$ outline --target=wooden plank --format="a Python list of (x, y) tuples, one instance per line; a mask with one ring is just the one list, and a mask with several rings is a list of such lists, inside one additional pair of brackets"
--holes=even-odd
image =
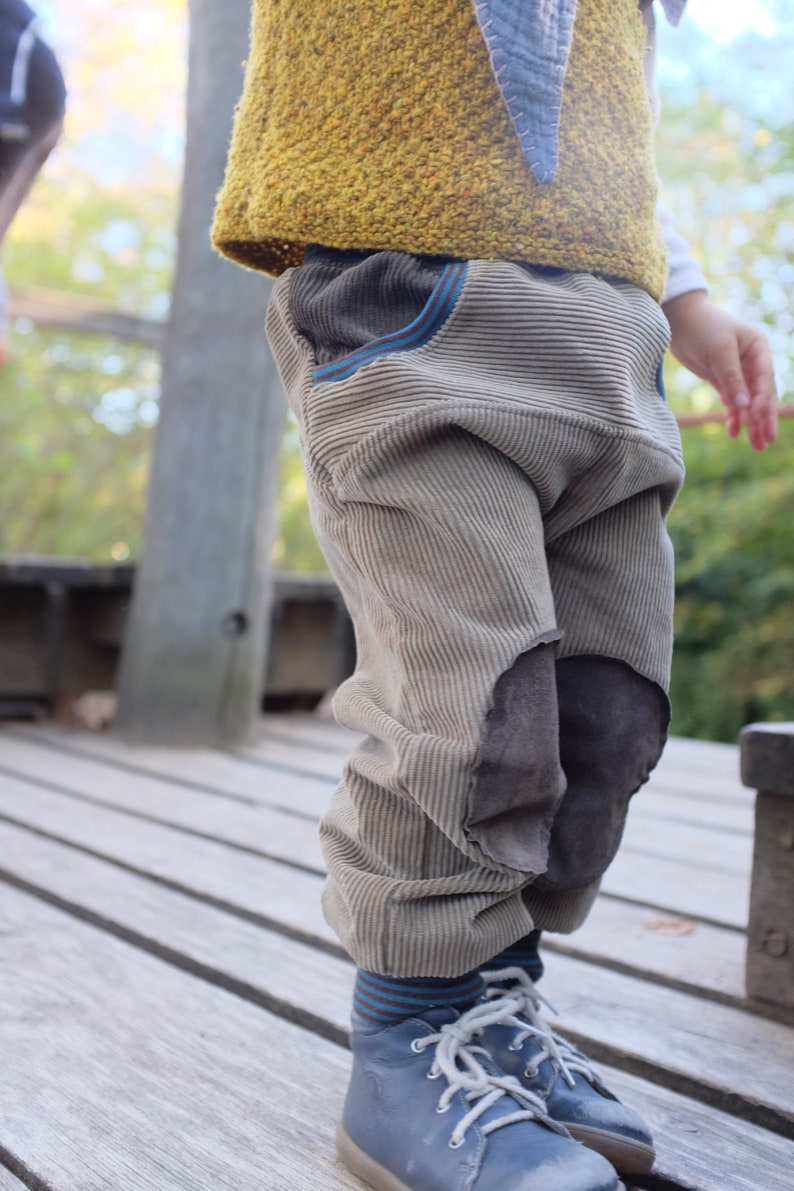
[[(275, 765), (268, 767), (247, 763), (233, 754), (207, 749), (169, 749), (150, 746), (135, 746), (103, 734), (68, 730), (47, 723), (30, 728), (19, 725), (0, 727), (0, 744), (6, 736), (24, 738), (58, 750), (61, 754), (94, 757), (136, 773), (158, 776), (196, 790), (241, 797), (275, 807), (286, 803), (288, 809), (319, 817), (323, 812), (337, 779), (320, 779), (299, 769)], [(285, 774), (289, 777), (289, 798), (283, 796)]]
[(176, 829), (137, 820), (119, 812), (83, 804), (76, 815), (74, 799), (48, 791), (33, 791), (29, 784), (7, 776), (0, 784), (0, 816), (11, 823), (26, 824), (46, 834), (65, 841), (221, 905), (229, 906), (241, 914), (278, 923), (287, 933), (312, 938), (335, 948), (339, 946), (319, 910), (322, 877), (247, 853), (225, 844), (190, 836)]
[[(576, 1013), (569, 1027), (605, 1045), (614, 1046), (633, 1057), (644, 1054), (652, 1064), (669, 1071), (687, 1087), (702, 1080), (724, 1096), (737, 1071), (746, 1071), (748, 1093), (782, 1117), (794, 1110), (778, 1100), (792, 1083), (779, 1063), (794, 1065), (794, 1036), (776, 1023), (758, 1021), (723, 1005), (712, 1004), (677, 991), (651, 987), (638, 980), (563, 956), (550, 956), (550, 971), (563, 972), (562, 990), (584, 986), (591, 992), (588, 1014)], [(16, 814), (64, 839), (71, 839), (99, 853), (160, 877), (184, 890), (195, 890), (203, 897), (286, 929), (293, 937), (336, 944), (319, 911), (320, 878), (166, 828), (126, 818), (103, 808), (86, 807), (76, 823), (68, 798), (44, 792), (31, 799), (28, 790), (28, 806)], [(753, 1081), (759, 1046), (770, 1055), (768, 1076), (758, 1086)], [(19, 788), (0, 792), (0, 811), (21, 806)], [(691, 1021), (699, 1021), (705, 1033), (692, 1038)], [(559, 999), (557, 981), (549, 979), (552, 1000)], [(559, 1007), (571, 1013), (570, 993)], [(632, 1022), (632, 1031), (626, 1034), (626, 1022)]]
[[(306, 822), (264, 807), (252, 807), (201, 795), (158, 778), (134, 774), (111, 767), (108, 763), (77, 756), (70, 757), (68, 767), (47, 749), (38, 747), (32, 738), (21, 739), (5, 734), (0, 761), (5, 770), (58, 785), (59, 789), (93, 797), (113, 807), (258, 851), (266, 856), (306, 866), (321, 874), (325, 869), (314, 821)], [(636, 866), (633, 839), (643, 840), (643, 827), (629, 820), (626, 844), (607, 879), (606, 888), (613, 891), (620, 872)], [(680, 913), (697, 914), (698, 905), (690, 895), (702, 886), (709, 897), (706, 916), (711, 918), (725, 906), (716, 906), (713, 892), (694, 871), (684, 888), (687, 894), (686, 906), (674, 906)], [(692, 840), (693, 831), (675, 833), (670, 827), (654, 836), (654, 851), (659, 850), (663, 862)], [(638, 853), (646, 885), (653, 884), (653, 893), (657, 898), (667, 886), (657, 864), (649, 866), (649, 852), (643, 846)], [(290, 784), (282, 774), (282, 784), (273, 796), (288, 802)], [(720, 873), (722, 886), (731, 884), (724, 871)], [(749, 863), (744, 866), (744, 888), (749, 877)], [(738, 860), (726, 870), (740, 872)], [(691, 861), (697, 857), (696, 846), (692, 843)], [(709, 838), (701, 833), (697, 846), (706, 847), (700, 840)], [(726, 847), (720, 857), (731, 855)], [(632, 878), (632, 891), (636, 896), (636, 885)]]
[[(654, 911), (601, 897), (583, 928), (570, 940), (563, 936), (555, 941), (559, 949), (598, 956), (622, 967), (647, 972), (677, 984), (695, 984), (713, 994), (743, 999), (744, 937), (688, 919), (660, 915)], [(59, 786), (96, 795), (107, 804), (206, 834), (215, 831), (217, 839), (239, 843), (268, 856), (321, 867), (322, 861), (314, 823), (301, 823), (244, 806), (214, 801), (157, 779), (115, 770), (78, 758), (70, 758), (68, 766), (59, 765)], [(35, 777), (40, 753), (45, 760), (45, 772), (51, 776), (51, 755), (26, 741), (12, 740), (5, 736), (1, 757)]]
[(0, 1084), (0, 1117), (4, 1147), (60, 1191), (164, 1191), (190, 1191), (208, 1187), (238, 1191), (262, 1191), (263, 1186), (292, 1191), (361, 1187), (333, 1163), (333, 1130), (350, 1063), (344, 1050), (23, 894), (8, 889), (3, 892), (4, 964), (0, 1044), (3, 1060)]
[(649, 779), (649, 789), (652, 781), (658, 791), (688, 801), (716, 802), (720, 805), (730, 805), (740, 807), (746, 807), (751, 804), (746, 791), (736, 785), (733, 778), (715, 779), (714, 775), (705, 774), (701, 776), (683, 767), (679, 769), (668, 769), (665, 773)]
[(723, 833), (752, 836), (754, 826), (752, 805), (738, 806), (717, 802), (687, 799), (662, 791), (646, 787), (632, 799), (631, 815), (651, 823), (662, 820), (675, 822), (685, 827), (691, 825), (711, 827)]
[(708, 826), (681, 825), (674, 821), (656, 820), (650, 829), (647, 821), (636, 815), (630, 810), (621, 848), (635, 855), (683, 861), (699, 871), (720, 873), (739, 876), (748, 880), (751, 872), (753, 844), (752, 835), (726, 834)]
[[(192, 962), (232, 971), (247, 985), (256, 985), (267, 972), (269, 994), (283, 1002), (290, 1001), (296, 980), (303, 991), (305, 1009), (315, 1017), (324, 1016), (340, 1031), (346, 1027), (353, 977), (349, 964), (235, 918), (182, 894), (142, 880), (111, 865), (48, 840), (31, 837), (24, 830), (0, 823), (0, 856), (7, 858), (1, 868), (74, 904), (121, 924), (153, 943), (188, 956)], [(657, 935), (647, 930), (648, 914), (635, 909), (635, 932), (627, 931), (626, 909), (604, 900), (598, 902), (585, 926), (573, 936), (546, 936), (546, 949), (593, 959), (605, 953), (613, 960), (624, 962), (631, 949), (643, 948), (644, 955), (653, 957), (654, 969), (667, 978), (694, 985), (695, 978), (702, 982), (703, 968), (713, 968), (724, 984), (721, 990), (738, 998), (742, 997), (743, 945), (741, 938), (725, 931), (730, 941), (737, 941), (731, 965), (716, 947), (708, 928), (698, 927), (689, 935)], [(613, 940), (627, 936), (628, 949), (622, 952)], [(329, 981), (329, 969), (342, 965)], [(708, 955), (709, 943), (716, 955)]]
[(295, 740), (301, 743), (311, 742), (330, 752), (340, 754), (343, 758), (357, 742), (364, 738), (362, 734), (347, 728), (335, 721), (331, 716), (313, 713), (290, 712), (286, 714), (266, 714), (262, 719), (254, 736), (251, 747), (256, 748), (259, 740), (266, 738), (275, 738), (284, 740)]
[(141, 947), (225, 986), (284, 1015), (338, 1040), (347, 1033), (355, 972), (350, 961), (327, 953), (206, 904), (189, 895), (158, 884), (52, 840), (37, 837), (22, 829), (0, 822), (0, 877), (36, 889), (91, 921), (132, 940)]
[(671, 755), (686, 762), (690, 766), (700, 768), (712, 772), (735, 772), (738, 764), (738, 746), (732, 743), (707, 741), (695, 738), (673, 736), (667, 744), (671, 752), (666, 751), (660, 764), (664, 766), (665, 758)]
[[(278, 957), (279, 939), (270, 945), (267, 932), (195, 903), (181, 895), (151, 886), (100, 861), (70, 853), (64, 847), (43, 841), (24, 847), (24, 833), (2, 828), (2, 855), (14, 857), (14, 868), (32, 881), (42, 880), (62, 897), (90, 905), (108, 921), (122, 924), (183, 953), (195, 962), (211, 962), (231, 976), (267, 993), (283, 995), (320, 1016), (327, 1011), (327, 1019), (340, 1032), (345, 1029), (353, 975), (351, 966), (320, 955), (299, 944), (289, 944), (280, 963)], [(656, 1173), (704, 1191), (752, 1191), (777, 1185), (779, 1171), (792, 1167), (794, 1143), (624, 1073), (610, 1069), (606, 1073), (609, 1085), (645, 1115), (656, 1132), (660, 1158)], [(338, 1100), (328, 1106), (331, 1113), (338, 1111)]]
[(0, 1191), (27, 1191), (26, 1185), (21, 1182), (5, 1167), (0, 1164)]
[(622, 1071), (599, 1064), (608, 1086), (620, 1099), (636, 1108), (648, 1122), (653, 1132), (658, 1156), (654, 1171), (656, 1176), (671, 1183), (670, 1191), (677, 1187), (690, 1188), (694, 1191), (768, 1191), (785, 1188), (785, 1172), (794, 1170), (794, 1142), (729, 1115), (650, 1084)]
[(129, 314), (100, 304), (85, 296), (57, 291), (41, 287), (25, 287), (13, 286), (9, 296), (9, 315), (11, 319), (26, 318), (37, 324), (93, 335), (109, 336), (141, 343), (159, 350), (163, 343), (165, 328), (164, 322)]
[[(748, 882), (726, 873), (698, 873), (689, 865), (670, 860), (634, 856), (627, 850), (621, 850), (604, 878), (603, 889), (612, 896), (658, 908), (663, 911), (698, 918), (724, 926), (743, 928), (747, 920)], [(239, 777), (250, 776), (251, 770), (231, 757), (207, 752), (208, 759), (217, 758), (215, 777), (222, 779), (213, 788), (235, 793), (246, 787)], [(159, 754), (166, 753), (165, 767), (173, 769), (172, 780), (184, 781), (182, 758), (191, 759), (191, 754), (175, 749), (175, 756), (169, 757), (168, 750), (147, 749), (132, 749), (133, 755), (149, 758), (155, 772), (161, 772), (164, 764)], [(303, 810), (307, 803), (305, 783), (299, 778), (285, 783), (283, 774), (277, 796)], [(80, 742), (96, 740), (96, 749), (107, 759), (130, 756), (126, 745), (118, 751), (116, 741), (86, 733), (77, 735)], [(72, 739), (72, 734), (60, 734), (45, 728), (41, 735), (42, 740)], [(321, 791), (327, 803), (328, 789), (322, 790), (315, 785), (309, 796), (319, 804)], [(201, 774), (201, 762), (192, 756), (196, 778)], [(37, 739), (37, 729), (24, 731), (26, 739)], [(300, 855), (307, 855), (311, 846), (308, 833), (306, 848)], [(13, 736), (23, 735), (23, 731), (14, 729)], [(282, 797), (282, 791), (288, 791), (288, 799)], [(151, 753), (159, 753), (155, 759), (151, 760)], [(299, 792), (293, 797), (295, 786)]]
[(649, 1075), (654, 1067), (666, 1073), (662, 1082), (676, 1090), (693, 1094), (718, 1107), (733, 1104), (740, 1116), (794, 1136), (794, 1032), (790, 1027), (753, 1016), (728, 1006), (708, 1002), (672, 989), (662, 989), (644, 981), (600, 968), (593, 964), (556, 954), (548, 956), (542, 991), (557, 1011), (560, 1031), (584, 1039), (585, 1048), (607, 1061), (617, 1052), (621, 1066)]
[(321, 874), (325, 870), (314, 818), (307, 823), (296, 816), (261, 805), (246, 805), (221, 796), (208, 796), (153, 776), (135, 774), (110, 766), (106, 762), (73, 755), (65, 766), (60, 757), (30, 741), (5, 736), (0, 751), (0, 769), (62, 792), (96, 800), (102, 804), (165, 824), (175, 826), (254, 850), (275, 859), (283, 859), (306, 866)]
[(621, 849), (604, 876), (601, 887), (602, 892), (637, 903), (719, 925), (744, 930), (748, 920), (749, 878), (712, 871), (699, 871), (690, 864), (632, 854), (629, 850)]
[(598, 898), (585, 923), (572, 935), (544, 935), (544, 948), (615, 967), (619, 970), (649, 977), (676, 986), (698, 990), (703, 995), (728, 999), (738, 1004), (745, 999), (744, 973), (746, 936), (738, 931), (715, 927), (684, 916), (658, 912), (602, 896)]

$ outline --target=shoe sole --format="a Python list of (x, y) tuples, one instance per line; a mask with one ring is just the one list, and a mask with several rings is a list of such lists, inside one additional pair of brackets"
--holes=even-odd
[(638, 1141), (634, 1141), (623, 1136), (609, 1133), (590, 1127), (561, 1121), (576, 1140), (605, 1158), (623, 1175), (644, 1175), (651, 1171), (656, 1157), (654, 1149)]
[[(377, 1191), (413, 1191), (407, 1185), (375, 1161), (355, 1144), (340, 1124), (336, 1136), (337, 1152), (339, 1160), (348, 1170)], [(626, 1191), (624, 1183), (619, 1181), (614, 1191)]]
[(412, 1191), (408, 1186), (378, 1163), (355, 1144), (346, 1132), (342, 1125), (338, 1125), (336, 1138), (337, 1152), (340, 1161), (346, 1168), (377, 1191)]

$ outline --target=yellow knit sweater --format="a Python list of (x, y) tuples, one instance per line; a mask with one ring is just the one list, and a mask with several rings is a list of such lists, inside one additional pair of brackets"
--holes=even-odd
[(539, 184), (532, 176), (497, 87), (470, 0), (255, 0), (251, 55), (213, 230), (215, 247), (240, 263), (275, 274), (301, 262), (307, 241), (343, 248), (387, 249), (470, 258), (510, 259), (628, 278), (660, 299), (665, 284), (665, 252), (655, 217), (656, 177), (652, 159), (652, 128), (642, 71), (645, 31), (636, 0), (579, 0), (562, 104), (559, 169), (552, 184)]

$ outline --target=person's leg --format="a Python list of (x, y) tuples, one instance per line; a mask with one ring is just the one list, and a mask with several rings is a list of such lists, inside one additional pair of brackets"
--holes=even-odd
[[(15, 216), (35, 179), (60, 136), (64, 114), (65, 92), (63, 78), (52, 51), (42, 41), (34, 41), (29, 60), (23, 95), (16, 97), (0, 93), (0, 248)], [(0, 366), (5, 358), (7, 290), (0, 270)]]
[[(550, 278), (505, 263), (450, 268), (407, 332), (319, 367), (306, 338), (297, 332), (280, 282), (271, 308), (270, 333), (288, 393), (301, 425), (316, 530), (353, 616), (359, 649), (357, 672), (339, 691), (334, 707), (342, 721), (366, 733), (366, 741), (352, 756), (322, 829), (330, 877), (325, 911), (350, 952), (383, 994), (382, 981), (460, 978), (538, 927), (571, 931), (582, 920), (597, 890), (597, 878), (584, 888), (535, 890), (535, 881), (548, 867), (551, 827), (565, 787), (558, 746), (559, 719), (553, 645), (559, 633), (545, 557), (547, 545), (593, 516), (649, 486), (675, 487), (681, 467), (670, 444), (651, 441), (671, 430), (652, 387), (666, 333), (648, 298), (580, 275)], [(369, 1155), (395, 1146), (406, 1119), (373, 1114), (363, 1089), (382, 1084), (377, 1065), (401, 1026), (355, 1027), (354, 1072), (345, 1113), (346, 1135)], [(443, 1026), (434, 1020), (428, 1045), (441, 1055), (455, 1026), (465, 1068), (472, 1060), (472, 1038), (485, 1028), (479, 1004), (461, 1015), (445, 1006)], [(646, 355), (633, 349), (634, 338), (650, 316), (650, 347), (657, 349), (648, 392)], [(492, 1027), (516, 1017), (522, 998), (497, 996)], [(422, 1130), (421, 1113), (409, 1110), (411, 1128)], [(638, 386), (642, 416), (633, 408)]]
[[(548, 563), (558, 614), (567, 630), (561, 650), (575, 651), (556, 662), (560, 733), (560, 755), (567, 786), (552, 827), (547, 870), (524, 893), (534, 916), (554, 921), (553, 901), (573, 889), (594, 888), (618, 848), (631, 796), (643, 785), (662, 752), (669, 720), (669, 703), (661, 686), (618, 659), (587, 652), (612, 639), (617, 617), (625, 648), (633, 641), (637, 663), (643, 650), (646, 669), (663, 677), (672, 635), (673, 563), (657, 491), (648, 489), (549, 544)], [(651, 1132), (636, 1112), (618, 1102), (583, 1055), (552, 1030), (541, 1014), (541, 1001), (533, 985), (538, 978), (530, 938), (512, 956), (509, 950), (484, 967), (489, 996), (503, 996), (507, 990), (523, 998), (516, 1021), (489, 1028), (483, 1041), (502, 1068), (516, 1076), (526, 1088), (542, 1095), (552, 1118), (563, 1123), (578, 1140), (602, 1153), (624, 1174), (642, 1174), (652, 1167), (654, 1152)], [(574, 605), (587, 592), (587, 615)]]
[[(354, 1063), (338, 1141), (342, 1160), (374, 1186), (457, 1191), (465, 1187), (592, 1191), (620, 1186), (610, 1165), (573, 1143), (565, 1130), (551, 1122), (542, 1101), (505, 1076), (476, 1041), (486, 1026), (513, 1016), (518, 998), (480, 999), (479, 962), (533, 928), (520, 892), (534, 870), (544, 868), (551, 818), (561, 793), (552, 642), (557, 636), (543, 554), (543, 531), (536, 494), (524, 473), (500, 452), (438, 412), (436, 375), (407, 357), (318, 386), (315, 354), (294, 330), (292, 308), (271, 307), (270, 330), (287, 386), (301, 420), (315, 526), (354, 617), (358, 644), (357, 674), (337, 694), (335, 710), (369, 736), (351, 758), (322, 830), (332, 881), (325, 899), (326, 911), (358, 965), (352, 1036)], [(514, 740), (504, 739), (505, 721), (524, 723)], [(526, 794), (527, 766), (532, 769), (531, 795)]]

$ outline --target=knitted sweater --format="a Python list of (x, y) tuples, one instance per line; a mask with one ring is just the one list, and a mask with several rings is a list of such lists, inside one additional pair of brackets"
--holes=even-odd
[(543, 185), (533, 177), (492, 73), (488, 53), (470, 0), (434, 0), (433, 6), (402, 0), (255, 0), (251, 56), (212, 235), (218, 249), (240, 263), (276, 274), (302, 261), (304, 244), (311, 241), (342, 248), (385, 249), (468, 258), (512, 259), (628, 278), (660, 299), (665, 282), (665, 256), (655, 212), (656, 178), (652, 158), (652, 129), (642, 70), (646, 34), (636, 0), (579, 0), (565, 81), (559, 129), (559, 164), (553, 182)]

